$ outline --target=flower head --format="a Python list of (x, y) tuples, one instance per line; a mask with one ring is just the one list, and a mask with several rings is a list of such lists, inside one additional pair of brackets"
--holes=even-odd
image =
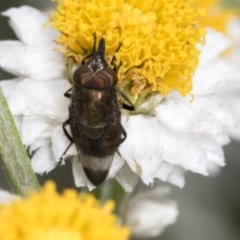
[(66, 190), (61, 196), (55, 191), (55, 186), (52, 182), (48, 182), (39, 193), (31, 193), (28, 198), (15, 200), (9, 205), (0, 205), (0, 226), (1, 240), (32, 239), (41, 240), (45, 239), (49, 240), (56, 239), (76, 239), (80, 240), (111, 239), (123, 240), (128, 239), (130, 233), (130, 229), (126, 227), (120, 227), (116, 216), (111, 213), (113, 209), (113, 202), (109, 200), (102, 207), (99, 202), (90, 194), (77, 194), (77, 192), (73, 190)]
[[(145, 89), (149, 95), (152, 92), (160, 92), (164, 96), (173, 90), (177, 90), (184, 96), (192, 90), (192, 79), (193, 73), (197, 66), (199, 53), (195, 44), (202, 42), (205, 31), (197, 24), (205, 11), (197, 7), (195, 0), (186, 1), (182, 0), (166, 1), (143, 1), (123, 0), (119, 1), (99, 0), (92, 1), (68, 0), (59, 0), (57, 8), (50, 20), (53, 27), (60, 31), (61, 35), (57, 38), (57, 42), (63, 45), (66, 49), (65, 53), (69, 57), (73, 57), (75, 62), (80, 63), (83, 57), (92, 52), (93, 42), (93, 34), (96, 34), (98, 40), (104, 36), (106, 43), (106, 53), (109, 60), (115, 55), (117, 65), (122, 61), (122, 65), (119, 71), (119, 87), (131, 97), (134, 102)], [(121, 43), (120, 50), (116, 53), (119, 43)]]
[[(224, 165), (224, 157), (222, 147), (230, 141), (224, 127), (234, 125), (236, 122), (232, 110), (224, 98), (217, 96), (217, 88), (220, 83), (226, 83), (230, 85), (239, 79), (240, 74), (239, 69), (221, 55), (231, 44), (230, 40), (223, 35), (211, 29), (207, 29), (205, 44), (195, 46), (197, 42), (201, 42), (201, 28), (198, 28), (198, 22), (192, 23), (192, 15), (188, 19), (191, 23), (180, 18), (168, 19), (171, 24), (179, 22), (176, 26), (183, 26), (179, 23), (188, 23), (192, 26), (188, 28), (199, 36), (192, 43), (193, 58), (187, 63), (198, 68), (182, 68), (178, 65), (169, 63), (169, 69), (175, 73), (191, 69), (191, 83), (177, 82), (185, 89), (189, 90), (185, 92), (174, 87), (168, 88), (171, 92), (159, 90), (152, 95), (153, 86), (140, 94), (138, 100), (135, 104), (139, 106), (134, 114), (122, 112), (122, 124), (127, 133), (127, 139), (120, 146), (114, 157), (113, 163), (107, 178), (115, 177), (127, 191), (131, 191), (140, 176), (145, 184), (152, 184), (156, 178), (169, 182), (180, 187), (184, 187), (184, 172), (187, 170), (205, 175), (209, 174), (209, 165)], [(11, 81), (1, 81), (1, 85), (17, 124), (24, 144), (28, 146), (33, 155), (32, 162), (34, 170), (38, 173), (49, 172), (54, 168), (70, 142), (64, 134), (61, 125), (68, 117), (68, 111), (69, 99), (63, 97), (63, 93), (71, 88), (71, 84), (65, 76), (66, 67), (60, 52), (54, 50), (58, 46), (52, 41), (59, 34), (49, 26), (41, 28), (47, 21), (47, 17), (35, 9), (28, 7), (12, 8), (2, 14), (10, 18), (14, 29), (21, 41), (0, 41), (0, 64), (5, 70), (15, 73), (18, 77)], [(187, 6), (187, 12), (201, 15), (199, 8), (194, 8), (196, 12), (188, 9), (194, 3), (187, 1), (182, 1), (167, 3), (163, 1), (163, 5), (156, 1), (156, 8), (144, 6), (139, 3), (128, 3), (133, 9), (137, 8), (143, 14), (159, 10), (163, 16), (172, 16), (172, 8), (164, 8), (170, 4), (176, 7), (175, 13), (187, 13), (182, 10)], [(76, 186), (83, 186), (94, 187), (87, 179), (78, 158), (73, 157), (73, 172)], [(57, 11), (51, 20), (53, 25), (59, 23), (57, 15), (61, 13), (66, 17), (66, 10), (72, 9), (73, 14), (79, 9), (74, 7), (79, 1), (61, 1)], [(88, 43), (81, 46), (87, 46), (86, 53), (73, 52), (70, 46), (66, 45), (66, 55), (72, 57), (77, 61), (77, 57), (92, 51), (93, 35), (92, 29), (87, 36), (92, 39), (85, 38)], [(102, 32), (96, 29), (98, 40), (102, 37), (106, 38), (107, 47), (111, 52), (105, 57), (110, 60), (119, 42), (113, 41), (114, 46), (111, 51), (111, 42), (106, 35), (108, 31)], [(167, 62), (170, 53), (178, 49), (168, 45), (164, 45), (163, 51), (157, 51), (160, 60), (163, 56)], [(77, 155), (76, 149), (73, 145), (65, 156), (72, 156)], [(182, 55), (189, 56), (188, 48), (183, 43), (182, 48)], [(156, 20), (159, 26), (164, 19), (166, 26), (168, 21), (160, 16)], [(116, 55), (119, 62), (123, 58), (119, 54), (126, 48), (122, 48)], [(119, 11), (117, 2), (113, 7), (109, 2), (109, 8), (114, 8)], [(177, 28), (171, 27), (167, 33), (171, 34)], [(103, 5), (98, 11), (106, 10), (108, 5)], [(173, 40), (172, 44), (179, 43), (173, 34)], [(185, 36), (182, 42), (190, 41), (189, 37)], [(64, 10), (58, 10), (65, 5), (69, 6)], [(27, 22), (29, 24), (22, 29), (22, 24)], [(165, 85), (160, 82), (159, 86), (167, 89)], [(184, 28), (179, 28), (181, 32), (185, 33)], [(120, 24), (126, 24), (130, 21), (123, 23), (123, 17)], [(44, 45), (39, 39), (45, 39)], [(169, 51), (167, 56), (161, 53)], [(136, 67), (142, 71), (142, 65)], [(121, 7), (127, 2), (120, 2)], [(129, 38), (133, 41), (132, 36), (129, 32)], [(60, 40), (64, 34), (61, 30)], [(131, 71), (130, 67), (124, 75)], [(33, 29), (35, 30), (35, 34), (31, 35)], [(150, 48), (145, 45), (145, 51)], [(104, 25), (96, 24), (99, 28)], [(70, 69), (70, 76), (74, 70)], [(72, 16), (68, 21), (73, 21)], [(48, 71), (50, 66), (53, 71)], [(84, 6), (90, 4), (84, 2)], [(68, 43), (61, 41), (63, 45)], [(185, 14), (183, 18), (190, 15)]]

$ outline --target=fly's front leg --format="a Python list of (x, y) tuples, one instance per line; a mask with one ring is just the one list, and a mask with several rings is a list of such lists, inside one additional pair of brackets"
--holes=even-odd
[(68, 132), (66, 128), (66, 127), (69, 123), (69, 119), (65, 121), (65, 123), (64, 121), (62, 125), (65, 136), (69, 139), (70, 143), (60, 158), (59, 164), (60, 166), (63, 160), (64, 154), (65, 156), (67, 152), (70, 148), (74, 141), (73, 140), (73, 139)]
[(118, 89), (118, 90), (123, 98), (130, 104), (128, 105), (124, 103), (122, 103), (122, 107), (127, 110), (131, 111), (135, 111), (135, 107), (130, 100), (122, 91)]
[(72, 94), (68, 93), (73, 89), (71, 88), (66, 92), (65, 91), (64, 96), (68, 98), (71, 98)]

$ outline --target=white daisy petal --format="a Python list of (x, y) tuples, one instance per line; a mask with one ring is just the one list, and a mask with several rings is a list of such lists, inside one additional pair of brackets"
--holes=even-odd
[(205, 137), (201, 137), (199, 140), (204, 148), (206, 153), (207, 162), (212, 162), (220, 166), (224, 166), (225, 164), (225, 162), (223, 150), (220, 144), (212, 137), (208, 136), (203, 136)]
[(23, 115), (30, 118), (38, 115), (40, 116), (52, 118), (58, 120), (62, 122), (68, 118), (68, 110), (69, 100), (62, 95), (71, 87), (70, 83), (65, 80), (51, 80), (44, 82), (37, 82), (30, 79), (25, 79), (18, 84), (16, 88), (12, 93), (9, 100), (9, 106), (12, 113), (18, 115), (22, 114)]
[(225, 133), (217, 134), (213, 136), (218, 143), (222, 146), (224, 146), (230, 143), (231, 139), (230, 141), (230, 138), (227, 133), (223, 132)]
[(42, 117), (37, 117), (29, 119), (30, 118), (23, 117), (21, 129), (21, 135), (23, 143), (23, 144), (27, 145), (31, 145), (35, 141), (40, 138), (50, 138), (52, 135), (55, 127), (58, 122), (54, 120)]
[(26, 45), (31, 46), (37, 46), (52, 47), (53, 41), (57, 38), (58, 32), (49, 26), (46, 27), (42, 26), (48, 22), (48, 17), (44, 14), (38, 10), (32, 7), (28, 6), (24, 6), (17, 8), (11, 8), (6, 11), (2, 12), (2, 15), (10, 18), (10, 24), (18, 38)]
[(138, 181), (138, 175), (133, 172), (132, 171), (128, 165), (127, 163), (124, 163), (123, 167), (119, 170), (115, 177), (116, 179), (121, 185), (126, 192), (132, 192), (134, 188)]
[(54, 169), (57, 165), (57, 163), (55, 160), (52, 149), (51, 148), (51, 144), (49, 139), (40, 139), (36, 141), (33, 146), (30, 146), (30, 151), (33, 151), (33, 149), (36, 151), (31, 159), (32, 166), (35, 172), (41, 174), (45, 172), (47, 173)]
[(214, 61), (209, 63), (205, 65), (200, 65), (196, 70), (193, 79), (194, 85), (193, 83), (193, 88), (192, 93), (195, 95), (201, 95), (205, 94), (214, 93), (219, 85), (222, 84), (238, 82), (240, 81), (240, 71), (239, 67), (226, 60), (222, 59), (215, 59)]
[(207, 175), (206, 167), (207, 163), (206, 154), (205, 150), (199, 142), (199, 138), (195, 136), (190, 134), (178, 133), (162, 127), (160, 138), (160, 142), (163, 147), (163, 152), (162, 159), (167, 162), (176, 166), (180, 166), (187, 170), (188, 170), (205, 175)]
[(182, 169), (182, 168), (175, 166), (166, 162), (162, 162), (162, 163), (159, 169), (156, 177), (165, 182), (168, 182), (172, 184), (181, 188), (185, 185), (184, 172)]
[(16, 79), (6, 80), (2, 80), (0, 81), (0, 85), (2, 89), (4, 95), (7, 101), (9, 101), (10, 98), (13, 92), (16, 88), (18, 83), (23, 79), (19, 78), (14, 78)]
[(25, 46), (21, 43), (17, 41), (0, 41), (0, 64), (2, 68), (6, 71), (19, 76), (26, 76), (35, 80), (42, 80), (44, 81), (50, 79), (63, 77), (64, 65), (63, 59), (62, 55), (58, 52), (52, 49), (48, 49), (40, 47), (33, 47)]
[(230, 47), (232, 43), (229, 38), (228, 38), (222, 33), (216, 31), (210, 28), (206, 28), (207, 32), (205, 39), (205, 44), (203, 45), (199, 45), (198, 48), (201, 52), (199, 61), (199, 65), (206, 65), (210, 63), (213, 59), (215, 61), (219, 56), (222, 52)]
[(155, 117), (140, 115), (134, 115), (129, 117), (127, 116), (122, 116), (122, 123), (128, 135), (127, 139), (124, 143), (120, 145), (119, 150), (121, 155), (128, 163), (131, 169), (140, 176), (145, 184), (152, 183), (156, 175), (161, 163), (162, 148), (159, 139), (160, 133), (158, 125), (158, 121)]
[(178, 215), (177, 205), (174, 201), (162, 199), (169, 193), (169, 189), (166, 187), (158, 187), (158, 188), (138, 194), (131, 199), (125, 208), (123, 213), (124, 219), (123, 223), (131, 227), (134, 235), (137, 239), (142, 238), (148, 238), (155, 237), (161, 234), (168, 225), (174, 224)]
[(225, 100), (221, 98), (212, 95), (204, 96), (196, 96), (192, 102), (186, 98), (184, 99), (178, 92), (174, 92), (169, 94), (166, 98), (156, 109), (156, 114), (159, 120), (167, 127), (176, 131), (194, 134), (199, 134), (203, 133), (216, 134), (222, 132), (223, 126), (232, 125), (235, 123), (235, 119), (232, 113), (232, 110)]
[(125, 162), (124, 159), (123, 159), (116, 153), (113, 160), (111, 167), (109, 171), (109, 173), (107, 177), (107, 179), (112, 178), (114, 178), (116, 174), (123, 166)]

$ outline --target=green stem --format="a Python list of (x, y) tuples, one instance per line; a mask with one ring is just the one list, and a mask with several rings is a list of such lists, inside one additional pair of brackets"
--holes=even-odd
[(35, 191), (39, 190), (40, 186), (36, 176), (32, 169), (30, 161), (26, 151), (22, 143), (17, 129), (15, 125), (14, 120), (11, 114), (4, 96), (0, 86), (0, 155), (3, 161), (4, 167), (9, 182), (13, 192), (17, 194), (22, 196), (26, 196), (29, 190)]

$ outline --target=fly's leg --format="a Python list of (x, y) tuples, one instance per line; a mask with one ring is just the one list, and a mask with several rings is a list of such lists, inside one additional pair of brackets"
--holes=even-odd
[[(118, 66), (117, 67), (115, 63), (116, 57), (115, 55), (114, 55), (110, 63), (110, 65), (114, 66), (113, 67), (113, 69), (117, 74), (122, 64), (122, 60)], [(122, 43), (119, 43), (119, 44), (114, 54), (117, 53), (122, 45)]]
[(69, 123), (69, 119), (67, 119), (62, 125), (65, 136), (69, 139), (70, 143), (60, 158), (59, 165), (62, 163), (64, 155), (65, 155), (73, 143), (74, 142), (73, 139), (68, 132), (66, 128), (66, 127)]
[(70, 135), (65, 127), (70, 123), (69, 120), (68, 118), (65, 122), (64, 121), (62, 125), (64, 133), (71, 143), (72, 141), (73, 143), (73, 139)]
[(124, 103), (122, 103), (122, 107), (127, 110), (131, 111), (135, 111), (135, 107), (130, 100), (122, 91), (118, 90), (123, 98), (130, 104), (128, 105)]
[(72, 94), (68, 93), (73, 89), (71, 87), (69, 90), (64, 93), (64, 95), (65, 97), (70, 98)]
[(122, 131), (123, 137), (120, 141), (120, 144), (124, 142), (127, 137), (127, 134), (124, 128), (122, 126)]
[(63, 157), (65, 156), (67, 152), (70, 148), (73, 143), (74, 142), (70, 142), (70, 143), (66, 149), (63, 153), (61, 157), (60, 156), (60, 160), (58, 164), (59, 165), (61, 165), (63, 161)]

